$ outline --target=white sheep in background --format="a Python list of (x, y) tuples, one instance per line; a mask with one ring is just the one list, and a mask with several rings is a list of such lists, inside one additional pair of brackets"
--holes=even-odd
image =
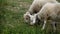
[(43, 5), (49, 2), (54, 3), (59, 3), (55, 0), (34, 0), (32, 4), (27, 12), (30, 12), (28, 13), (33, 14), (39, 12), (39, 10), (43, 7), (41, 6), (45, 6)]
[(32, 15), (39, 12), (39, 11), (42, 7), (43, 5), (49, 2), (54, 3), (59, 3), (55, 0), (34, 0), (28, 11), (24, 14), (24, 19), (27, 23), (29, 21), (30, 17), (28, 14)]
[(40, 19), (40, 21), (44, 21), (44, 23), (42, 29), (43, 31), (47, 22), (47, 20), (51, 20), (52, 22), (52, 24), (55, 31), (56, 29), (55, 25), (55, 21), (56, 21), (60, 20), (60, 3), (47, 3), (47, 5), (46, 3), (38, 13), (34, 15), (35, 16), (30, 18), (34, 18), (30, 20), (32, 20), (31, 25), (34, 25), (36, 22), (36, 18)]

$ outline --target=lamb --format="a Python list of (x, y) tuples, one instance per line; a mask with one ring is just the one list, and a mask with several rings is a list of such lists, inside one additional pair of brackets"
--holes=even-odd
[[(43, 6), (42, 9), (37, 14), (34, 15), (34, 17), (30, 17), (34, 19), (31, 19), (32, 20), (31, 25), (35, 24), (37, 20), (36, 20), (36, 18), (40, 19), (40, 21), (44, 21), (44, 24), (43, 24), (42, 30), (44, 30), (45, 26), (48, 20), (51, 20), (52, 21), (52, 25), (53, 25), (54, 30), (56, 30), (55, 21), (57, 21), (60, 20), (60, 3), (48, 3)], [(34, 18), (35, 17), (35, 18)]]
[(32, 15), (38, 13), (39, 11), (42, 7), (43, 6), (45, 6), (43, 5), (49, 2), (54, 3), (59, 3), (55, 0), (34, 0), (28, 11), (24, 14), (24, 18), (26, 22), (30, 21), (27, 19), (30, 19), (30, 16), (28, 14)]

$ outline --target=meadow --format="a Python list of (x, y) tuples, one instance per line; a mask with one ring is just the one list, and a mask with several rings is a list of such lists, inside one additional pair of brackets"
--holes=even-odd
[[(27, 24), (25, 22), (23, 16), (25, 12), (26, 14), (26, 12), (29, 8), (33, 0), (0, 0), (0, 34), (60, 34), (60, 27), (58, 23), (56, 32), (53, 32), (53, 26), (52, 28), (50, 23), (47, 24), (45, 30), (43, 31), (41, 31), (41, 25), (38, 25), (30, 26)], [(60, 1), (60, 0), (59, 0), (59, 1)]]

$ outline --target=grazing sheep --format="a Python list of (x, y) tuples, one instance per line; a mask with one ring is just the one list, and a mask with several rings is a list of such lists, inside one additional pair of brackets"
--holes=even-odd
[(42, 7), (43, 5), (49, 2), (54, 3), (59, 3), (55, 0), (34, 0), (28, 11), (24, 14), (24, 19), (27, 23), (29, 20), (27, 19), (31, 19), (28, 17), (31, 17), (27, 15), (29, 14), (32, 15), (39, 12), (39, 11)]
[[(36, 17), (35, 17), (35, 14), (34, 15), (30, 15), (28, 11), (26, 14), (24, 14), (24, 17), (26, 16), (26, 19), (24, 18), (26, 22), (31, 22), (29, 23), (30, 25), (34, 25), (32, 24), (32, 21), (35, 23), (35, 21), (36, 19), (35, 19)], [(28, 18), (30, 18), (29, 20)], [(27, 14), (27, 15), (26, 15)], [(26, 20), (27, 19), (27, 20)], [(34, 20), (34, 21), (33, 20)]]
[(31, 13), (29, 14), (34, 14), (38, 12), (39, 12), (39, 11), (42, 7), (43, 5), (49, 2), (54, 3), (59, 3), (55, 0), (34, 0), (32, 4), (27, 12)]
[[(36, 18), (40, 19), (40, 21), (44, 21), (43, 27), (42, 27), (42, 30), (44, 30), (45, 26), (47, 22), (47, 20), (51, 20), (52, 21), (52, 25), (53, 25), (54, 30), (56, 30), (56, 27), (55, 27), (55, 21), (57, 21), (60, 20), (60, 3), (48, 3), (43, 6), (42, 9), (37, 14), (34, 15), (34, 17), (30, 17), (34, 19), (31, 19), (33, 21), (31, 22), (32, 24), (31, 25), (34, 25), (36, 23), (37, 20), (36, 20)], [(35, 17), (35, 18), (34, 17)], [(35, 20), (34, 20), (35, 19)]]

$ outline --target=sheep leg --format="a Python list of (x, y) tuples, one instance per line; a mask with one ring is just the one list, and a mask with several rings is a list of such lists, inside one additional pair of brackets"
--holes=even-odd
[(44, 20), (44, 23), (42, 29), (43, 31), (46, 25), (46, 20)]
[(54, 31), (56, 30), (56, 22), (54, 22), (52, 23)]

